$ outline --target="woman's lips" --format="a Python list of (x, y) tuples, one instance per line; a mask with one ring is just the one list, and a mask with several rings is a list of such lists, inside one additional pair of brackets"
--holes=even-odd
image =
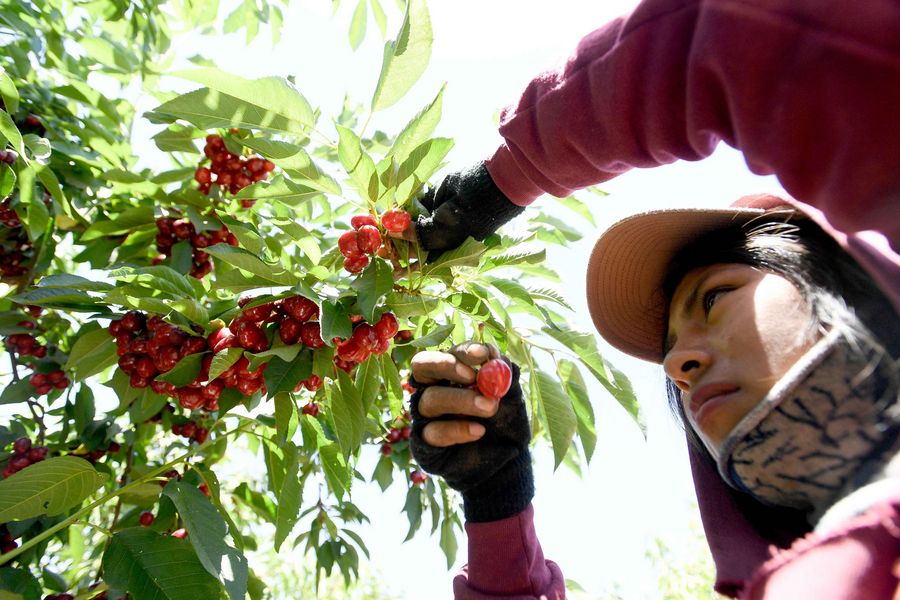
[(738, 386), (728, 383), (712, 383), (701, 387), (691, 394), (689, 409), (694, 418), (695, 422), (700, 423), (705, 413), (720, 403), (714, 402), (706, 406), (709, 402), (718, 400), (739, 390)]

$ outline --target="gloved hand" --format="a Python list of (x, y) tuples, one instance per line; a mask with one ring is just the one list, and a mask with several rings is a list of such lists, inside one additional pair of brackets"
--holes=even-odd
[(513, 204), (499, 189), (490, 176), (483, 162), (469, 169), (448, 175), (436, 189), (431, 188), (419, 200), (431, 214), (430, 218), (420, 214), (415, 226), (418, 243), (429, 252), (427, 262), (432, 262), (443, 252), (458, 247), (470, 236), (480, 241), (496, 231), (501, 226), (521, 213), (525, 208)]
[(417, 388), (411, 399), (412, 431), (410, 439), (410, 449), (416, 461), (427, 472), (442, 476), (449, 486), (462, 492), (465, 517), (469, 522), (484, 522), (498, 520), (514, 515), (526, 508), (535, 493), (529, 449), (530, 428), (519, 382), (519, 367), (511, 363), (513, 377), (509, 391), (499, 402), (483, 397), (475, 390), (464, 387), (475, 382), (475, 372), (472, 368), (500, 355), (496, 348), (470, 342), (456, 347), (449, 352), (427, 351), (419, 353), (413, 357), (411, 383)]

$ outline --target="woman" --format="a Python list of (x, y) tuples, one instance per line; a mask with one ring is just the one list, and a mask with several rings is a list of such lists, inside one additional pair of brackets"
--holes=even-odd
[[(692, 468), (705, 530), (717, 567), (716, 590), (740, 598), (892, 598), (899, 587), (894, 565), (900, 556), (900, 463), (897, 456), (900, 415), (897, 358), (900, 354), (900, 318), (874, 282), (830, 235), (776, 197), (746, 197), (730, 209), (657, 211), (632, 217), (612, 226), (597, 242), (588, 267), (588, 304), (597, 329), (612, 345), (635, 356), (662, 363), (671, 385), (673, 403), (689, 434)], [(475, 367), (493, 350), (472, 344), (447, 353), (422, 352), (413, 359), (413, 376), (420, 390), (413, 396), (413, 452), (420, 464), (462, 491), (469, 538), (469, 571), (453, 582), (457, 598), (564, 598), (563, 575), (553, 562), (544, 560), (534, 532), (530, 502), (533, 492), (528, 445), (530, 434), (515, 367), (513, 388), (498, 405), (461, 386), (473, 382)]]

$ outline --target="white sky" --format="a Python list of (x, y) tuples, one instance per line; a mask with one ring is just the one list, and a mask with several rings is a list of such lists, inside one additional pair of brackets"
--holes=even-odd
[[(536, 523), (546, 556), (560, 564), (566, 576), (579, 582), (589, 592), (599, 595), (617, 581), (627, 598), (653, 598), (652, 576), (643, 557), (656, 535), (666, 535), (674, 546), (695, 514), (690, 510), (693, 494), (682, 440), (665, 407), (661, 369), (605, 349), (604, 354), (631, 378), (648, 418), (649, 437), (646, 443), (623, 411), (597, 386), (592, 386), (599, 441), (587, 478), (580, 480), (563, 467), (554, 475), (549, 450), (536, 453)], [(579, 37), (633, 6), (631, 1), (522, 0), (512, 1), (434, 0), (429, 2), (434, 32), (433, 56), (428, 71), (404, 100), (375, 117), (369, 130), (380, 129), (394, 134), (447, 83), (443, 118), (436, 134), (455, 138), (457, 144), (448, 157), (451, 169), (464, 168), (488, 155), (500, 141), (493, 122), (499, 108), (514, 101), (532, 76), (564, 59)], [(380, 70), (383, 41), (371, 16), (366, 42), (353, 54), (345, 37), (354, 2), (346, 0), (334, 18), (329, 0), (294, 1), (286, 19), (282, 42), (273, 50), (265, 35), (247, 49), (240, 34), (219, 42), (204, 36), (179, 37), (176, 47), (184, 58), (199, 52), (214, 59), (223, 70), (247, 77), (295, 75), (298, 87), (313, 105), (322, 107), (325, 124), (339, 111), (345, 91), (357, 102), (368, 104)], [(613, 195), (597, 201), (595, 213), (602, 227), (637, 211), (665, 206), (722, 205), (744, 193), (780, 189), (772, 179), (751, 176), (738, 153), (725, 148), (703, 162), (629, 173), (601, 186)], [(386, 589), (410, 599), (450, 599), (452, 575), (465, 560), (465, 540), (460, 540), (459, 564), (448, 572), (436, 539), (420, 533), (411, 543), (401, 544), (407, 529), (401, 486), (396, 485), (383, 494), (375, 484), (356, 487), (354, 500), (374, 521), (362, 534), (372, 553), (371, 569), (381, 573)], [(584, 301), (583, 270), (593, 240), (591, 234), (581, 244), (548, 253), (550, 264), (564, 277), (566, 296), (579, 313), (572, 319), (581, 330), (592, 330)], [(390, 18), (388, 36), (394, 36), (400, 19), (394, 0), (382, 0)], [(157, 130), (145, 123), (135, 128), (135, 147)], [(359, 471), (368, 476), (374, 463), (364, 463)], [(150, 100), (140, 111), (154, 107)], [(538, 200), (546, 207), (552, 199)]]

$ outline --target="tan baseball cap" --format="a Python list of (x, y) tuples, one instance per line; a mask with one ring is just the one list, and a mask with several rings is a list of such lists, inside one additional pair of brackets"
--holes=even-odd
[(744, 225), (766, 213), (779, 212), (789, 213), (795, 210), (784, 198), (768, 194), (741, 197), (728, 208), (656, 210), (628, 217), (614, 224), (599, 237), (588, 261), (586, 286), (588, 307), (595, 326), (602, 337), (614, 347), (630, 355), (653, 362), (662, 363), (663, 347), (668, 309), (662, 286), (669, 264), (680, 249), (704, 234), (733, 225)]

